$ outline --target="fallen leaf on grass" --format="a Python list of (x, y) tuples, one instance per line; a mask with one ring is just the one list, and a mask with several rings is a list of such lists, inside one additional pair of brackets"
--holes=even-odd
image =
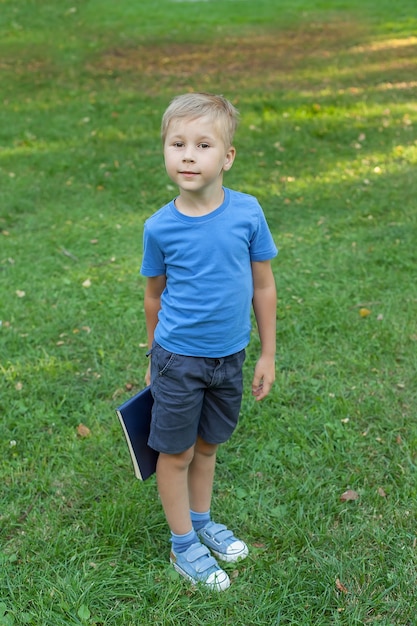
[(353, 501), (358, 499), (359, 498), (359, 494), (356, 491), (352, 490), (348, 489), (350, 490), (346, 490), (340, 497), (340, 500), (343, 501)]
[(21, 298), (25, 297), (26, 294), (25, 291), (21, 290), (16, 290), (16, 293), (17, 297)]
[(337, 578), (335, 582), (337, 590), (344, 593), (348, 593), (348, 590), (344, 584)]
[(359, 315), (362, 317), (366, 317), (370, 315), (371, 314), (371, 310), (367, 308), (362, 308), (360, 309), (359, 310)]
[(121, 388), (117, 388), (113, 393), (112, 395), (112, 399), (114, 400), (119, 396), (123, 394), (125, 390)]
[(383, 488), (381, 487), (379, 487), (378, 490), (378, 494), (382, 497), (387, 497), (387, 495)]
[(61, 248), (61, 252), (66, 256), (70, 258), (75, 261), (78, 261), (78, 258), (74, 255), (68, 250), (64, 248)]
[(86, 279), (82, 284), (83, 287), (85, 288), (89, 288), (91, 285), (91, 281), (90, 279)]
[(91, 433), (90, 429), (86, 426), (84, 424), (80, 423), (77, 428), (77, 435), (82, 438), (90, 437)]

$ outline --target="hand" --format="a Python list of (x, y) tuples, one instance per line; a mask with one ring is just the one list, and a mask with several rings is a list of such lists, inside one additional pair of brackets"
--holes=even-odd
[[(150, 369), (151, 371), (151, 366), (150, 362), (149, 362), (145, 376), (145, 383), (148, 387), (150, 384), (151, 378)], [(149, 359), (151, 358), (150, 356)]]
[(256, 365), (252, 385), (252, 395), (255, 397), (256, 401), (260, 401), (268, 395), (275, 379), (275, 357), (265, 357), (261, 356)]

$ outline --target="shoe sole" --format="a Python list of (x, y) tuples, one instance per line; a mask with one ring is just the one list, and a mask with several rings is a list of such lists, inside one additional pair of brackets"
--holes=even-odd
[(243, 550), (237, 554), (228, 554), (218, 552), (211, 547), (207, 546), (214, 555), (220, 560), (224, 562), (230, 563), (237, 562), (243, 560), (247, 557), (249, 552), (247, 548)]

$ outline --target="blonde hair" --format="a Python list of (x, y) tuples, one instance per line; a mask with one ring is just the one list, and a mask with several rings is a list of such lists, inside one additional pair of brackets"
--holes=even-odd
[(194, 119), (205, 116), (210, 117), (213, 121), (219, 123), (224, 136), (224, 142), (227, 148), (231, 146), (238, 122), (239, 114), (236, 108), (225, 98), (221, 95), (217, 95), (206, 93), (188, 93), (174, 97), (163, 115), (161, 127), (161, 136), (164, 144), (166, 137), (169, 125), (173, 119), (185, 118)]

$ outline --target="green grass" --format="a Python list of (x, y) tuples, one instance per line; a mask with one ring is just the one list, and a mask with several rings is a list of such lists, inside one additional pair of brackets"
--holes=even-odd
[[(106, 2), (0, 0), (0, 64), (1, 74), (0, 141), (0, 483), (0, 626), (144, 625), (273, 626), (414, 626), (416, 599), (416, 345), (417, 339), (416, 242), (417, 10), (413, 0), (386, 1), (246, 0)], [(231, 441), (220, 450), (213, 510), (251, 544), (251, 557), (231, 570), (233, 588), (219, 596), (192, 589), (172, 572), (168, 563), (168, 534), (153, 479), (141, 484), (134, 477), (114, 408), (141, 386), (146, 368), (143, 281), (139, 274), (143, 220), (175, 194), (164, 172), (159, 141), (159, 120), (171, 96), (190, 89), (223, 92), (240, 108), (242, 120), (236, 139), (238, 157), (226, 184), (259, 196), (281, 252), (273, 264), (279, 293), (277, 382), (269, 398), (259, 406), (245, 390), (240, 426)], [(254, 332), (245, 368), (248, 389), (258, 349), (258, 338)], [(358, 500), (343, 502), (339, 497), (349, 488), (360, 494)], [(76, 435), (80, 422), (92, 430), (89, 438)]]

